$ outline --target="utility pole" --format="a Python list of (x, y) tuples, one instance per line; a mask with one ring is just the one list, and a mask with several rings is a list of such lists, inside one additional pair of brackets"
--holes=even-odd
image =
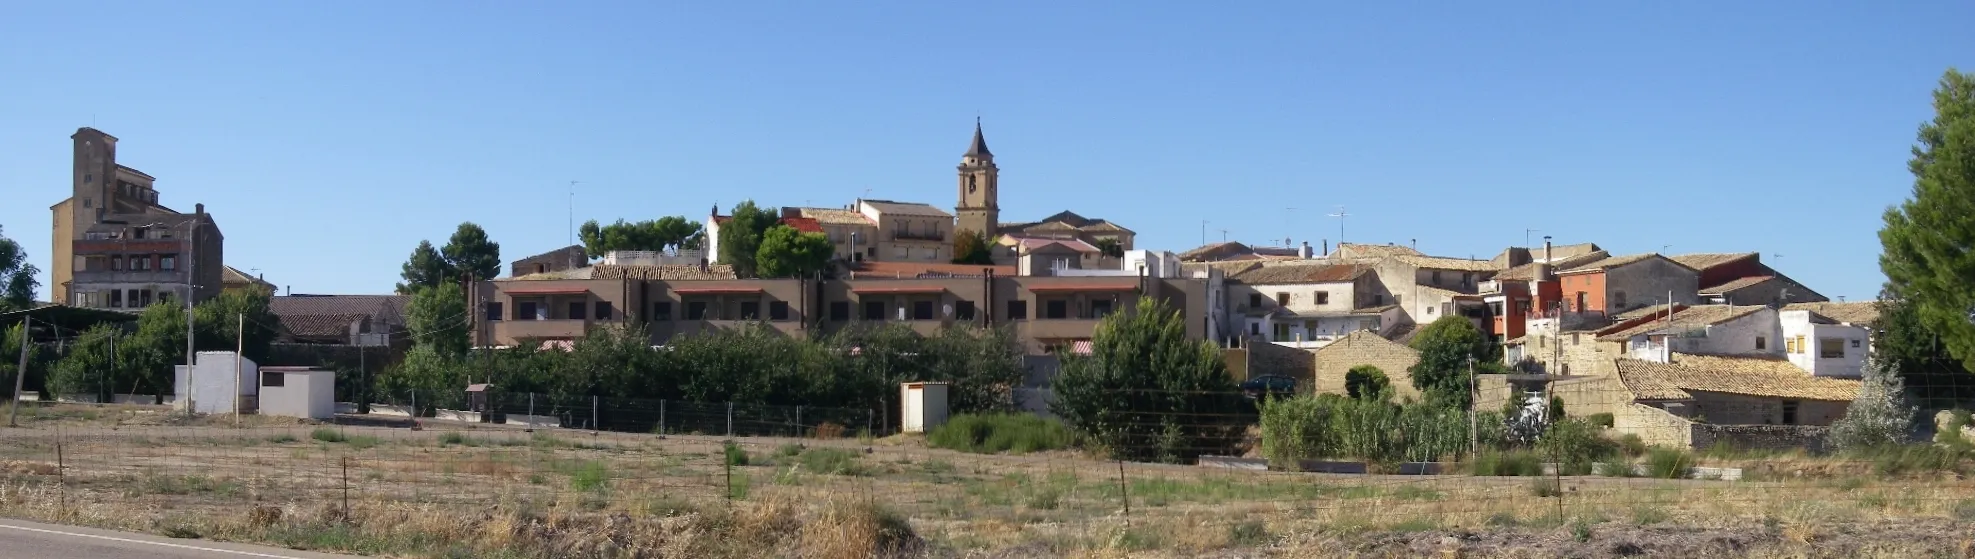
[(232, 382), (233, 388), (230, 395), (233, 403), (234, 425), (237, 429), (240, 425), (240, 416), (242, 412), (240, 408), (241, 398), (239, 389), (241, 375), (243, 371), (244, 349), (244, 313), (237, 313), (236, 338), (235, 370), (232, 376)]
[(10, 405), (9, 427), (17, 427), (17, 419), (19, 403), (27, 366), (28, 348), (31, 342), (31, 317), (24, 315), (19, 361), (13, 395), (13, 400)]
[(1470, 421), (1470, 437), (1471, 441), (1470, 456), (1478, 456), (1478, 423), (1475, 409), (1478, 404), (1478, 396), (1477, 383), (1474, 373), (1474, 359), (1471, 354), (1467, 359), (1470, 387), (1470, 403), (1468, 413), (1468, 417)]
[(187, 282), (188, 288), (185, 300), (187, 338), (185, 366), (186, 390), (185, 398), (188, 417), (196, 415), (194, 396), (195, 332), (195, 304), (197, 292), (199, 288), (196, 264), (196, 238), (197, 216), (193, 220), (189, 221), (185, 238), (187, 250)]

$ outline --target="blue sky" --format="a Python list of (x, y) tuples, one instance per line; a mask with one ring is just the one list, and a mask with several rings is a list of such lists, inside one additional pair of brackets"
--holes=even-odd
[(1002, 169), (1003, 219), (1035, 219), (1066, 208), (1136, 229), (1139, 247), (1184, 250), (1209, 240), (1337, 240), (1336, 207), (1347, 207), (1346, 241), (1411, 243), (1434, 255), (1489, 257), (1535, 229), (1561, 243), (1596, 242), (1615, 252), (1762, 252), (1765, 261), (1832, 297), (1876, 295), (1879, 214), (1910, 192), (1905, 164), (1916, 126), (1931, 116), (1928, 94), (1945, 68), (1975, 69), (1975, 3), (1932, 0), (1901, 2), (1541, 2), (1395, 3), (965, 2), (172, 2), (12, 3), (0, 11), (0, 222), (46, 269), (50, 206), (68, 195), (69, 134), (89, 124), (120, 137), (119, 161), (155, 176), (165, 204), (185, 210), (203, 201), (227, 233), (226, 261), (300, 293), (385, 293), (418, 240), (441, 242), (461, 220), (483, 224), (512, 260), (568, 242), (568, 182), (576, 179), (576, 221), (705, 214), (748, 197), (767, 205), (843, 205), (860, 196), (954, 204), (954, 171), (978, 114)]

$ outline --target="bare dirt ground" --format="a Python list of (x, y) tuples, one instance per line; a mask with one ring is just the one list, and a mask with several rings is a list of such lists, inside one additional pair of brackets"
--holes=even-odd
[(1336, 475), (1216, 470), (1095, 460), (1070, 451), (1014, 456), (964, 454), (926, 448), (918, 439), (853, 440), (737, 439), (731, 463), (723, 438), (519, 429), (426, 422), (425, 427), (324, 425), (271, 418), (186, 418), (135, 408), (38, 409), (19, 429), (0, 430), (0, 516), (351, 553), (419, 557), (1223, 557), (1975, 557), (1975, 486), (1954, 477), (1763, 476), (1764, 482), (1582, 477), (1545, 481), (1513, 477)]

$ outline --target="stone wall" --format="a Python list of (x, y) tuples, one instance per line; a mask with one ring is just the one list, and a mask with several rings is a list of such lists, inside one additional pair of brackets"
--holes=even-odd
[(1611, 413), (1616, 415), (1620, 408), (1631, 403), (1632, 393), (1610, 376), (1603, 376), (1560, 380), (1552, 384), (1553, 395), (1562, 398), (1566, 415), (1570, 417), (1583, 417), (1600, 413)]
[(1638, 435), (1647, 445), (1675, 448), (1692, 448), (1694, 432), (1692, 422), (1655, 407), (1634, 403), (1629, 403), (1615, 408), (1614, 417), (1614, 430), (1621, 433)]
[(1742, 449), (1804, 449), (1813, 453), (1820, 453), (1825, 451), (1825, 439), (1830, 427), (1802, 425), (1731, 425), (1693, 424), (1690, 442), (1695, 449), (1704, 449), (1719, 445)]
[(1566, 332), (1559, 333), (1531, 333), (1524, 339), (1523, 350), (1525, 357), (1538, 364), (1543, 372), (1573, 375), (1602, 375), (1611, 374), (1610, 360), (1618, 356), (1617, 344), (1609, 342), (1597, 342), (1595, 332)]

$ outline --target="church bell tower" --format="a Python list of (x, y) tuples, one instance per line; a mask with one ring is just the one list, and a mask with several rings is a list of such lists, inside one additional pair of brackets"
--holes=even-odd
[(992, 241), (996, 234), (999, 221), (998, 194), (998, 169), (993, 161), (993, 156), (986, 144), (978, 118), (971, 144), (958, 167), (958, 202), (955, 208), (957, 219), (956, 231), (972, 231), (980, 233)]

